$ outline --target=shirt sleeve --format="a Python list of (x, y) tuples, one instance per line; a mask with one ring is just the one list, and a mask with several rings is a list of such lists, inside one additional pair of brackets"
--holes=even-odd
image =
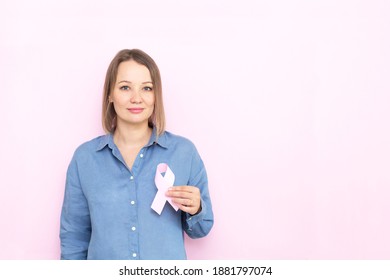
[(67, 174), (64, 199), (61, 216), (60, 230), (61, 250), (61, 259), (70, 259), (74, 260), (81, 259), (86, 259), (87, 257), (88, 248), (91, 235), (91, 224), (89, 210), (87, 201), (81, 187), (77, 165), (77, 163), (74, 156), (68, 168)]
[(183, 222), (183, 226), (184, 230), (191, 239), (200, 238), (206, 236), (210, 231), (214, 224), (214, 220), (211, 201), (208, 186), (208, 180), (206, 170), (203, 162), (195, 148), (195, 150), (192, 158), (191, 173), (188, 185), (195, 186), (199, 188), (201, 196), (201, 211), (195, 215), (191, 215), (187, 213), (183, 212), (182, 216)]

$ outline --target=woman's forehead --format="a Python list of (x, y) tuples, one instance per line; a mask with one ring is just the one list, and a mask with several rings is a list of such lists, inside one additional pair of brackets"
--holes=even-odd
[(140, 83), (151, 82), (151, 76), (149, 71), (147, 67), (134, 61), (135, 60), (129, 60), (131, 61), (126, 61), (119, 64), (117, 75), (117, 81), (126, 81), (130, 83)]

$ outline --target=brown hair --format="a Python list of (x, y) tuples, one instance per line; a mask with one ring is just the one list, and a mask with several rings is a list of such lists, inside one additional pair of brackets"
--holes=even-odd
[(162, 85), (160, 73), (157, 65), (153, 59), (146, 53), (138, 49), (125, 49), (118, 52), (111, 62), (107, 70), (103, 92), (102, 115), (102, 119), (103, 129), (107, 132), (113, 133), (116, 128), (116, 113), (113, 104), (109, 101), (109, 97), (115, 85), (119, 66), (122, 62), (133, 60), (138, 63), (148, 68), (152, 80), (155, 97), (155, 101), (153, 113), (149, 119), (149, 126), (155, 126), (158, 137), (165, 131), (165, 116), (162, 95)]

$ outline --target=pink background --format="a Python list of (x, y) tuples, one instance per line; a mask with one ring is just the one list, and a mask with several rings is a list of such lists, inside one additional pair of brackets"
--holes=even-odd
[(207, 1), (95, 1), (27, 1), (1, 0), (0, 5), (0, 119), (2, 126), (0, 142), (0, 259), (57, 259), (59, 255), (59, 219), (64, 189), (65, 173), (75, 148), (80, 144), (102, 133), (100, 114), (102, 87), (106, 68), (117, 51), (124, 48), (141, 48), (155, 58), (162, 74), (169, 131), (189, 137), (196, 145), (208, 170), (215, 215), (215, 227), (208, 237), (198, 240), (186, 240), (189, 259), (390, 259), (390, 253), (390, 81), (390, 1), (304, 1), (229, 1), (225, 0)]

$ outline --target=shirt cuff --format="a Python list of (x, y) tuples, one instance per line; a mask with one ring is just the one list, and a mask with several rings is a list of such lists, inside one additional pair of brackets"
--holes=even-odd
[(186, 221), (188, 226), (188, 230), (190, 230), (191, 231), (193, 226), (204, 219), (205, 215), (207, 211), (206, 206), (206, 205), (201, 199), (201, 206), (202, 208), (200, 212), (194, 215), (192, 215), (188, 213), (186, 213)]

